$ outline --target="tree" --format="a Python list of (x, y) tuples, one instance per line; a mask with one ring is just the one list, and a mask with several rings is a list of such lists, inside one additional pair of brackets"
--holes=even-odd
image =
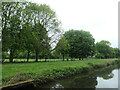
[[(2, 33), (3, 51), (5, 52), (9, 52), (10, 54), (10, 62), (13, 62), (13, 58), (16, 51), (18, 50), (22, 51), (24, 48), (25, 51), (26, 49), (28, 53), (27, 58), (27, 62), (29, 59), (30, 53), (31, 51), (36, 53), (36, 63), (38, 60), (39, 54), (46, 50), (46, 46), (48, 48), (50, 48), (51, 41), (54, 41), (50, 39), (57, 34), (55, 33), (59, 33), (59, 26), (60, 24), (57, 18), (56, 17), (55, 12), (48, 6), (44, 4), (43, 5), (39, 5), (34, 3), (28, 2), (29, 3), (17, 2), (3, 2), (2, 5), (2, 12), (3, 10), (2, 19)], [(20, 50), (21, 48), (22, 50)]]
[(33, 50), (33, 45), (34, 39), (32, 34), (33, 30), (32, 32), (32, 26), (29, 25), (31, 24), (24, 24), (22, 34), (21, 32), (22, 36), (21, 40), (22, 44), (22, 48), (21, 46), (22, 51), (28, 50), (27, 51), (27, 63), (29, 60), (30, 56), (30, 52), (34, 51)]
[(67, 39), (70, 46), (69, 52), (69, 56), (72, 58), (78, 58), (83, 60), (83, 58), (90, 56), (92, 56), (94, 52), (94, 39), (92, 35), (88, 32), (81, 30), (72, 30), (65, 32), (64, 36), (65, 36), (66, 40)]
[(108, 41), (104, 40), (101, 41), (96, 43), (95, 47), (96, 49), (96, 55), (95, 56), (99, 58), (109, 58), (112, 52), (111, 49), (110, 45), (112, 44)]
[[(47, 32), (45, 28), (43, 26), (42, 28), (42, 24), (41, 26), (39, 23), (35, 25), (34, 28), (34, 32), (32, 33), (33, 35), (34, 40), (33, 45), (34, 51), (35, 49), (36, 57), (36, 62), (38, 62), (38, 58), (40, 53), (44, 52), (45, 49), (49, 47), (46, 46), (49, 46), (49, 37), (47, 36)], [(47, 42), (48, 45), (46, 45)]]
[(118, 48), (113, 48), (114, 58), (119, 58), (120, 56), (120, 49)]
[(64, 62), (64, 60), (65, 55), (67, 55), (68, 54), (69, 46), (68, 42), (64, 36), (59, 40), (59, 42), (57, 44), (55, 49), (56, 51), (57, 52), (62, 55), (63, 59)]
[[(46, 45), (46, 43), (48, 44), (52, 44), (51, 41), (53, 41), (52, 37), (56, 35), (57, 32), (59, 32), (59, 27), (60, 23), (56, 17), (55, 12), (48, 6), (44, 4), (42, 5), (38, 5), (34, 3), (29, 3), (31, 4), (27, 7), (30, 8), (31, 12), (31, 16), (33, 19), (33, 26), (34, 36), (36, 36), (38, 37), (33, 39), (35, 39), (34, 42), (35, 47), (34, 45), (34, 47), (36, 55), (36, 62), (38, 61), (38, 57), (40, 53), (44, 52), (46, 51), (43, 51), (47, 49), (43, 47), (49, 46), (48, 47), (51, 45)], [(35, 42), (36, 40), (36, 44)]]
[(20, 21), (22, 7), (24, 3), (22, 4), (21, 4), (18, 2), (3, 2), (2, 5), (2, 12), (3, 10), (2, 17), (2, 37), (3, 51), (11, 53), (10, 54), (9, 61), (12, 62), (13, 62), (13, 60), (14, 54), (16, 49), (20, 47), (21, 43), (20, 45), (20, 40), (21, 36), (20, 38), (21, 27), (20, 22), (21, 24), (21, 19)]

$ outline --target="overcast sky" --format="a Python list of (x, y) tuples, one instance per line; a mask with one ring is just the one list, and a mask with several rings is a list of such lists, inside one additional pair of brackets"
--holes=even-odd
[(62, 28), (66, 31), (72, 29), (79, 30), (83, 29), (82, 30), (88, 31), (92, 34), (95, 39), (95, 42), (98, 42), (102, 40), (106, 40), (110, 41), (112, 45), (110, 46), (114, 47), (118, 47), (118, 1), (120, 0), (35, 0), (33, 1), (42, 4), (44, 3), (48, 5), (55, 11), (58, 18), (62, 23)]

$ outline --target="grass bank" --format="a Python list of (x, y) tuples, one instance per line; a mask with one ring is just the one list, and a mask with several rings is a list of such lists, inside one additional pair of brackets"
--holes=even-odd
[(95, 68), (99, 68), (103, 67), (108, 66), (115, 63), (115, 62), (120, 60), (115, 59), (89, 59), (91, 60), (75, 61), (66, 61), (50, 62), (46, 62), (30, 63), (19, 63), (7, 64), (3, 64), (2, 67), (3, 71), (2, 72), (3, 85), (5, 85), (17, 83), (21, 81), (32, 80), (36, 81), (35, 82), (35, 85), (37, 85), (37, 83), (42, 84), (49, 82), (51, 82), (57, 79), (65, 78), (79, 73), (88, 72)]

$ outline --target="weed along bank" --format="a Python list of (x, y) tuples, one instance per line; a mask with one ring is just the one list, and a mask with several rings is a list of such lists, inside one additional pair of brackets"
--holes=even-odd
[[(42, 88), (42, 87), (46, 88), (45, 85), (50, 85), (48, 84), (58, 81), (56, 80), (60, 80), (60, 81), (65, 79), (70, 78), (74, 76), (78, 76), (79, 75), (83, 77), (86, 75), (84, 74), (93, 73), (97, 70), (102, 69), (103, 72), (105, 68), (112, 67), (116, 67), (118, 68), (119, 63), (120, 65), (120, 60), (114, 59), (89, 59), (91, 60), (74, 61), (67, 61), (61, 62), (63, 61), (54, 62), (36, 63), (26, 63), (26, 64), (20, 63), (15, 66), (18, 70), (18, 72), (16, 71), (16, 73), (8, 75), (7, 74), (7, 68), (12, 67), (10, 68), (15, 67), (11, 64), (4, 64), (3, 66), (3, 70), (5, 69), (5, 71), (3, 71), (4, 77), (3, 78), (3, 85), (2, 87), (6, 89), (13, 88), (30, 88), (28, 87), (35, 88)], [(32, 70), (27, 71), (23, 68), (27, 65), (27, 67), (30, 66)], [(19, 73), (20, 70), (22, 65), (22, 70), (25, 70)], [(32, 68), (36, 68), (35, 71)], [(13, 70), (14, 71), (15, 73), (15, 70)], [(41, 72), (40, 70), (41, 68)]]

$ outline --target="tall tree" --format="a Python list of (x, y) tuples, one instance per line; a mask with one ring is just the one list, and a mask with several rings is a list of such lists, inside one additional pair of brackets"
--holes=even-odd
[[(33, 18), (33, 23), (34, 27), (33, 28), (36, 33), (37, 30), (37, 32), (39, 36), (38, 36), (40, 43), (34, 44), (39, 46), (35, 46), (36, 57), (36, 61), (38, 61), (38, 54), (44, 51), (41, 50), (43, 50), (42, 47), (44, 47), (44, 45), (43, 42), (44, 44), (46, 40), (46, 43), (51, 44), (51, 40), (52, 42), (53, 40), (52, 36), (53, 38), (56, 34), (57, 33), (59, 32), (59, 27), (60, 23), (56, 17), (55, 12), (48, 6), (44, 4), (42, 5), (32, 4), (31, 2), (30, 7), (32, 12)], [(44, 50), (46, 49), (45, 47)], [(45, 46), (46, 47), (46, 44)]]
[(22, 51), (28, 50), (27, 51), (27, 63), (29, 60), (30, 56), (30, 52), (33, 51), (33, 45), (34, 39), (32, 33), (32, 26), (29, 24), (24, 24), (22, 34), (21, 32), (22, 36), (21, 41), (22, 39), (21, 43), (22, 41), (22, 48), (21, 46)]
[(49, 38), (48, 38), (46, 29), (41, 25), (38, 23), (36, 24), (35, 25), (33, 29), (34, 29), (34, 32), (32, 33), (34, 38), (34, 40), (33, 44), (36, 55), (36, 62), (38, 62), (39, 54), (43, 52), (45, 49), (44, 47), (46, 47), (46, 42), (48, 45), (49, 43), (47, 43), (48, 41)]
[(2, 17), (2, 36), (3, 52), (4, 50), (10, 53), (10, 59), (9, 57), (10, 62), (13, 62), (14, 53), (17, 48), (19, 48), (20, 44), (20, 39), (21, 25), (20, 26), (21, 21), (21, 19), (20, 21), (22, 7), (23, 5), (18, 2), (3, 2), (2, 5), (2, 12), (3, 10)]
[(96, 46), (96, 57), (103, 58), (109, 58), (111, 54), (111, 46), (110, 48), (111, 43), (109, 41), (103, 40), (101, 41), (96, 43), (95, 48)]
[(64, 35), (68, 41), (69, 45), (70, 45), (69, 54), (71, 58), (78, 58), (84, 60), (82, 59), (88, 56), (92, 56), (94, 52), (94, 39), (92, 35), (88, 32), (81, 30), (72, 30), (65, 32), (65, 34)]
[(69, 44), (66, 38), (63, 36), (59, 41), (57, 44), (55, 49), (57, 53), (58, 52), (61, 56), (62, 54), (63, 60), (64, 61), (65, 54), (66, 56), (68, 53), (69, 48)]

